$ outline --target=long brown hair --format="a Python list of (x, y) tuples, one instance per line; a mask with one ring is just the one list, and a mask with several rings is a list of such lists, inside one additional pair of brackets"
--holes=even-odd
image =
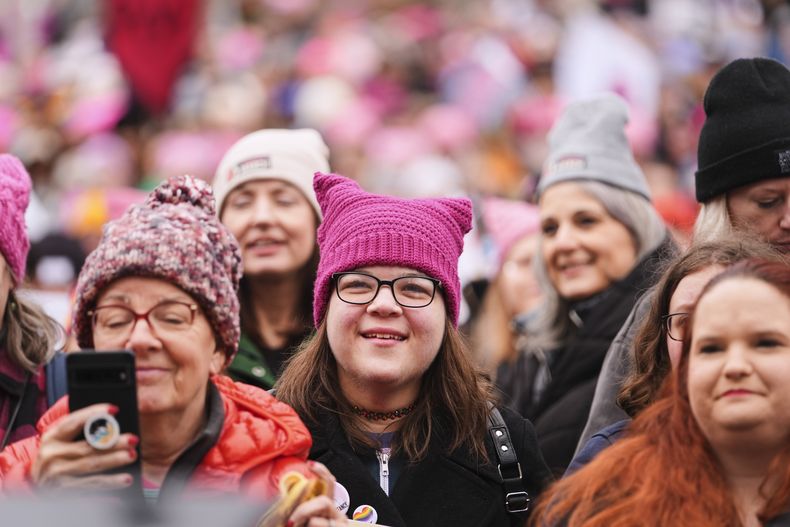
[(661, 318), (669, 313), (670, 301), (679, 284), (685, 277), (715, 265), (723, 267), (728, 267), (747, 258), (757, 258), (788, 262), (784, 256), (767, 244), (756, 240), (728, 238), (723, 238), (716, 241), (692, 245), (685, 254), (668, 263), (654, 289), (648, 313), (638, 330), (633, 343), (633, 366), (630, 374), (624, 381), (617, 399), (617, 404), (633, 417), (656, 399), (661, 386), (671, 369), (670, 361), (666, 344), (666, 332)]
[[(488, 401), (491, 397), (491, 385), (471, 361), (468, 348), (457, 328), (448, 320), (446, 324), (444, 339), (437, 356), (423, 376), (415, 410), (402, 419), (397, 442), (393, 446), (404, 451), (409, 461), (416, 462), (424, 458), (433, 439), (440, 438), (449, 441), (449, 451), (465, 446), (486, 461), (485, 439), (487, 432)], [(360, 426), (358, 419), (351, 410), (351, 405), (340, 390), (336, 362), (328, 341), (325, 319), (319, 325), (315, 333), (288, 362), (275, 387), (278, 399), (292, 406), (305, 421), (317, 423), (322, 413), (329, 412), (336, 414), (352, 445), (376, 446)]]
[[(299, 271), (299, 278), (302, 288), (298, 298), (296, 317), (293, 332), (293, 336), (301, 336), (312, 327), (313, 286), (316, 276), (319, 258), (319, 250), (316, 242), (311, 256)], [(264, 343), (263, 337), (256, 318), (253, 306), (254, 302), (247, 277), (242, 276), (239, 286), (240, 322), (242, 333), (252, 338), (254, 342)]]
[(51, 317), (36, 303), (19, 296), (15, 291), (11, 289), (9, 293), (2, 325), (5, 335), (5, 339), (2, 345), (14, 364), (32, 373), (49, 361), (55, 353), (59, 341), (65, 340), (65, 332), (60, 324)]
[[(699, 427), (690, 408), (687, 381), (690, 344), (693, 337), (689, 332), (684, 343), (682, 356), (676, 372), (667, 378), (661, 390), (661, 398), (640, 413), (631, 425), (627, 436), (602, 452), (589, 464), (574, 474), (560, 481), (542, 496), (533, 516), (534, 525), (563, 525), (573, 527), (693, 525), (697, 527), (740, 526), (739, 514), (722, 468), (706, 438)], [(767, 501), (759, 517), (763, 522), (782, 513), (790, 502), (790, 442), (771, 463), (760, 490)], [(790, 299), (790, 267), (780, 262), (747, 260), (731, 267), (713, 279), (703, 290), (700, 299), (717, 284), (734, 277), (752, 277), (767, 282)]]

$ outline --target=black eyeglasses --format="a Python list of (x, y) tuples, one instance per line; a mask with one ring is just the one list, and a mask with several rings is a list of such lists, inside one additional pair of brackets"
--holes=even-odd
[(335, 273), (331, 276), (336, 285), (335, 290), (339, 299), (346, 303), (359, 305), (371, 303), (378, 294), (381, 286), (385, 285), (390, 287), (394, 300), (401, 306), (409, 308), (419, 308), (428, 306), (434, 298), (437, 287), (441, 286), (441, 281), (433, 278), (422, 276), (405, 276), (390, 280), (381, 280), (370, 274), (358, 272), (344, 272), (342, 273)]
[(680, 342), (684, 340), (685, 336), (687, 319), (688, 319), (689, 313), (681, 312), (676, 313), (672, 313), (662, 316), (662, 322), (665, 330), (670, 339)]

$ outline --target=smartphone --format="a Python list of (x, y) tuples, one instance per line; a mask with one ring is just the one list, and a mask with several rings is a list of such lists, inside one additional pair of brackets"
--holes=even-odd
[[(120, 433), (131, 433), (140, 436), (139, 425), (134, 354), (127, 350), (103, 351), (84, 350), (65, 354), (70, 412), (98, 403), (107, 403), (115, 405), (119, 410), (114, 416), (120, 428)], [(142, 499), (142, 482), (139, 443), (136, 447), (137, 455), (134, 461), (128, 465), (116, 468), (106, 473), (130, 473), (134, 479), (132, 485), (120, 493), (133, 499)], [(94, 421), (99, 429), (104, 425), (100, 421)], [(79, 439), (85, 439), (84, 433)]]

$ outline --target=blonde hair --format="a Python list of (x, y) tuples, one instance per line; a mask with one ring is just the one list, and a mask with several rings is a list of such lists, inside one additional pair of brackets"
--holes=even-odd
[(713, 243), (723, 239), (731, 238), (735, 232), (729, 212), (727, 204), (726, 194), (721, 194), (702, 204), (695, 222), (693, 232), (693, 241), (695, 244), (708, 243)]

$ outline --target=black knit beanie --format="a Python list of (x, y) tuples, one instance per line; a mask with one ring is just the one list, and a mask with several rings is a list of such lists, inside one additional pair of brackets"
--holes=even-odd
[(720, 70), (712, 79), (704, 97), (705, 122), (701, 131), (698, 147), (698, 168), (695, 179), (697, 201), (702, 203), (736, 188), (760, 181), (777, 178), (790, 177), (790, 70), (771, 58), (736, 59)]

